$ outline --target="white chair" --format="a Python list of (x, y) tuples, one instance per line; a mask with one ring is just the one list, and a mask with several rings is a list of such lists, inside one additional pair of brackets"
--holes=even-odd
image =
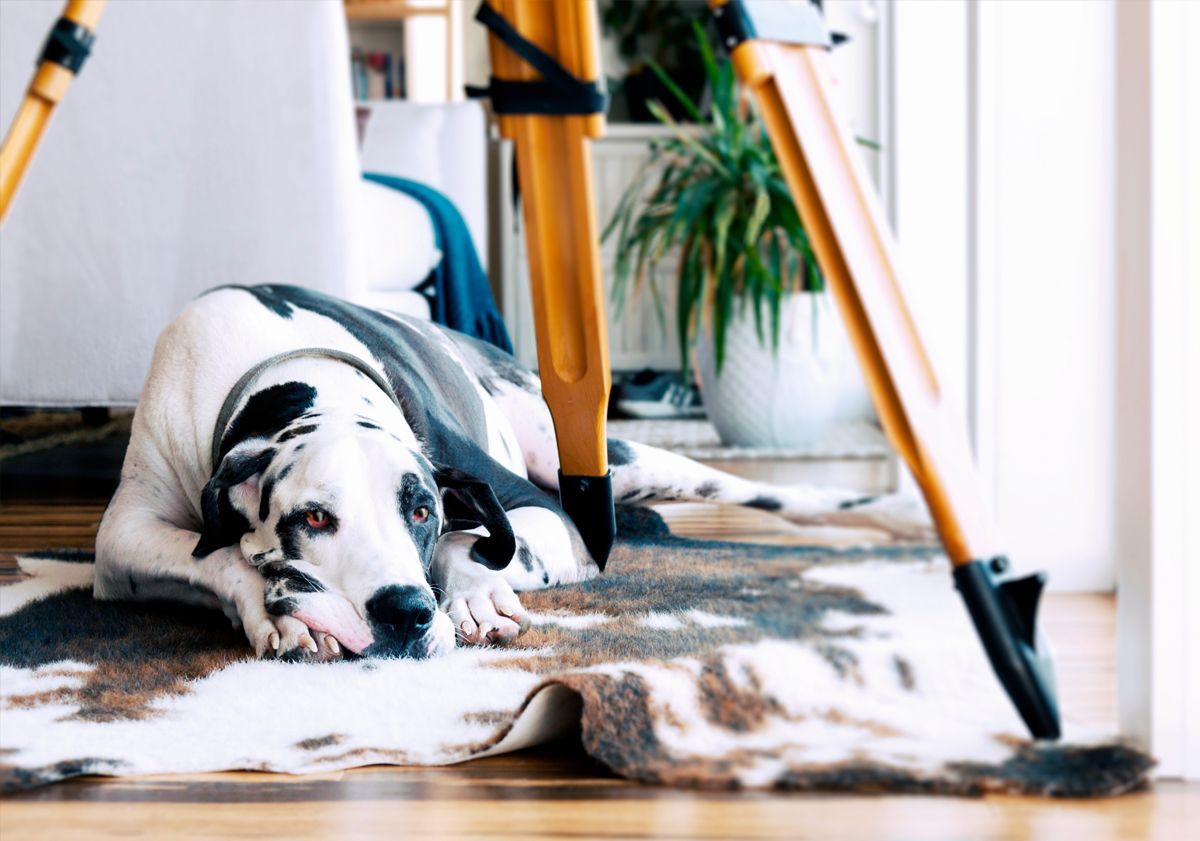
[[(0, 405), (121, 406), (136, 402), (158, 332), (187, 302), (206, 289), (221, 284), (292, 283), (428, 316), (428, 306), (412, 289), (436, 261), (431, 227), (413, 199), (362, 181), (351, 89), (345, 14), (340, 0), (297, 3), (126, 0), (109, 4), (101, 18), (92, 55), (52, 120), (0, 232)], [(484, 132), (481, 108), (470, 106), (419, 106), (408, 133), (391, 118), (368, 127), (368, 162), (377, 170), (421, 180), (457, 200), (484, 250)], [(34, 0), (0, 2), (0, 125), (9, 125), (60, 4)], [(414, 171), (399, 164), (435, 142), (438, 167)]]

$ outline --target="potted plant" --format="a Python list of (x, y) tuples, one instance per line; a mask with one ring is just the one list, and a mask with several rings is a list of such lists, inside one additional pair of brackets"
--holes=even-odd
[(662, 318), (663, 310), (655, 278), (655, 264), (669, 253), (678, 258), (676, 312), (681, 367), (686, 374), (693, 349), (706, 411), (727, 445), (802, 448), (820, 439), (832, 424), (872, 415), (871, 404), (841, 323), (830, 301), (804, 229), (762, 123), (754, 118), (740, 92), (730, 62), (717, 60), (699, 25), (695, 25), (696, 42), (712, 95), (707, 115), (654, 61), (647, 64), (696, 126), (682, 126), (660, 102), (649, 106), (656, 119), (673, 129), (673, 137), (654, 146), (643, 174), (625, 191), (603, 236), (618, 238), (613, 293), (618, 317), (625, 300), (649, 282)]

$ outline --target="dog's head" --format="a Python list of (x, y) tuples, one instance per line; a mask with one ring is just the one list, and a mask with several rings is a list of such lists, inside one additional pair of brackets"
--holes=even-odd
[(244, 440), (225, 454), (202, 493), (203, 529), (194, 553), (200, 559), (220, 547), (238, 544), (246, 560), (266, 578), (265, 604), (269, 614), (294, 616), (310, 627), (333, 635), (344, 648), (359, 654), (421, 658), (447, 652), (454, 647), (454, 626), (439, 608), (428, 577), (438, 538), (447, 523), (443, 494), (456, 510), (474, 512), (470, 522), (485, 525), (490, 535), (480, 542), (498, 558), (511, 559), (513, 538), (510, 524), (489, 486), (461, 472), (433, 465), (417, 447), (363, 418), (303, 415), (272, 436)]

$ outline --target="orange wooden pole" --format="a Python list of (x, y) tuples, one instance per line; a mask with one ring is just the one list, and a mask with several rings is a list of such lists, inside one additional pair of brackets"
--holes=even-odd
[[(611, 380), (592, 171), (590, 140), (603, 132), (604, 115), (505, 114), (497, 117), (501, 134), (514, 142), (528, 253), (540, 374), (544, 396), (553, 416), (562, 474), (572, 477), (607, 477), (606, 418)], [(493, 6), (521, 35), (551, 56), (569, 73), (586, 81), (600, 77), (595, 4), (590, 0), (493, 0)], [(489, 38), (493, 77), (508, 81), (531, 81), (540, 78), (535, 70), (508, 49), (494, 33)], [(608, 547), (589, 546), (606, 557)]]
[[(770, 18), (782, 6), (711, 0), (739, 79), (752, 90), (819, 265), (842, 315), (888, 438), (907, 463), (922, 491), (954, 569), (953, 577), (997, 676), (1035, 738), (1058, 738), (1060, 730), (1052, 667), (1037, 634), (1036, 610), (1046, 578), (1040, 574), (997, 581), (1007, 570), (1007, 561), (995, 550), (992, 517), (983, 502), (962, 419), (947, 402), (903, 295), (892, 235), (850, 135), (835, 115), (826, 35), (810, 7), (796, 8), (793, 21)], [(797, 42), (769, 41), (771, 35)]]
[[(55, 106), (62, 100), (75, 74), (61, 64), (43, 59), (37, 67), (0, 150), (0, 221), (2, 221), (25, 172)], [(62, 17), (90, 31), (94, 29), (107, 0), (70, 0), (66, 4)]]
[(739, 77), (753, 93), (823, 273), (844, 320), (889, 441), (905, 461), (920, 486), (951, 561), (957, 566), (995, 555), (992, 519), (979, 494), (979, 484), (966, 436), (965, 424), (946, 400), (906, 302), (899, 277), (895, 242), (852, 138), (834, 112), (828, 52), (822, 47), (790, 45), (755, 39), (738, 44), (730, 54)]

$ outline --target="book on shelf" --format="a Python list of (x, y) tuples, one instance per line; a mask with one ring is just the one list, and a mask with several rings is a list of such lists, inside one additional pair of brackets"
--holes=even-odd
[(366, 51), (356, 47), (351, 51), (352, 81), (354, 97), (359, 100), (404, 98), (406, 95), (405, 72), (403, 56), (394, 57), (389, 51)]

